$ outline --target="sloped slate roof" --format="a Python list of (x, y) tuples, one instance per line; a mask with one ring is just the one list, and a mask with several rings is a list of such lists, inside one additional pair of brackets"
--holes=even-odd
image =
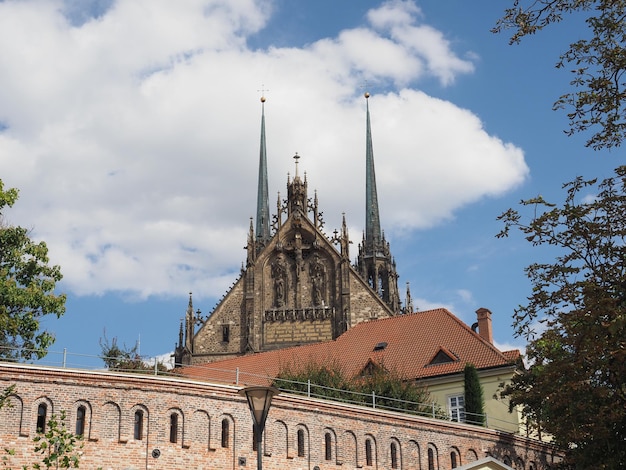
[[(466, 363), (472, 363), (478, 370), (509, 366), (519, 357), (519, 351), (502, 352), (481, 337), (446, 309), (440, 308), (405, 315), (359, 323), (333, 341), (271, 351), (200, 365), (186, 367), (181, 370), (183, 374), (190, 377), (232, 383), (236, 379), (234, 371), (239, 370), (239, 381), (248, 384), (269, 382), (268, 378), (276, 377), (281, 369), (288, 367), (295, 370), (309, 362), (335, 364), (340, 364), (344, 372), (350, 376), (358, 375), (369, 362), (414, 379), (430, 378), (463, 372)], [(449, 362), (430, 364), (440, 351), (456, 359)], [(382, 349), (382, 343), (388, 343)]]

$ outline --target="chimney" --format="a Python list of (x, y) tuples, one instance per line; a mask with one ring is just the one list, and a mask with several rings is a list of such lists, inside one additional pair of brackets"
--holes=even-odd
[(477, 313), (478, 327), (478, 332), (479, 336), (491, 344), (493, 344), (492, 319), (491, 318), (492, 312), (485, 308), (480, 308), (475, 312)]

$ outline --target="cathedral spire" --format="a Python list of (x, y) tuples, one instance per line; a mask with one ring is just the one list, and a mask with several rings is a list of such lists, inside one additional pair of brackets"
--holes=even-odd
[(256, 218), (256, 238), (260, 246), (264, 246), (270, 239), (270, 225), (268, 191), (268, 180), (267, 163), (266, 146), (265, 125), (264, 104), (267, 99), (263, 96), (261, 97), (262, 109), (260, 149), (259, 169), (258, 180), (257, 211)]
[(400, 301), (397, 284), (396, 266), (390, 251), (389, 244), (381, 230), (375, 175), (371, 127), (370, 123), (369, 100), (370, 95), (367, 91), (364, 95), (366, 99), (366, 225), (362, 245), (359, 246), (359, 254), (357, 262), (357, 267), (360, 274), (385, 302), (393, 313), (400, 313)]
[(381, 240), (381, 236), (380, 219), (378, 203), (375, 174), (371, 127), (370, 123), (369, 102), (370, 93), (365, 92), (366, 104), (366, 233), (365, 240), (367, 248), (373, 251), (377, 250)]

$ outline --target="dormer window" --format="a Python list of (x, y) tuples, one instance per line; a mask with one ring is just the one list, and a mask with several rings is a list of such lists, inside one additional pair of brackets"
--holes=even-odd
[(430, 361), (427, 366), (456, 362), (460, 360), (456, 355), (445, 348), (441, 346), (440, 348)]

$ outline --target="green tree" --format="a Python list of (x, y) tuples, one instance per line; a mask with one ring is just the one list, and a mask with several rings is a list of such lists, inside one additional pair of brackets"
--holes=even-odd
[(570, 83), (576, 91), (563, 94), (554, 104), (554, 109), (568, 109), (569, 127), (567, 135), (589, 130), (594, 132), (585, 144), (595, 149), (618, 147), (624, 139), (626, 128), (626, 51), (624, 47), (626, 39), (626, 0), (513, 0), (513, 4), (498, 21), (492, 31), (514, 30), (509, 43), (519, 43), (524, 37), (535, 34), (552, 24), (562, 21), (566, 15), (577, 15), (586, 20), (587, 32), (581, 29), (580, 38), (571, 43), (568, 50), (562, 54), (556, 64), (557, 68), (570, 67), (573, 77)]
[(0, 179), (0, 358), (13, 360), (39, 358), (43, 357), (54, 340), (53, 334), (40, 328), (40, 320), (47, 315), (54, 315), (58, 318), (65, 313), (66, 296), (54, 294), (55, 285), (62, 277), (59, 266), (49, 266), (47, 245), (43, 242), (36, 243), (31, 240), (27, 229), (17, 226), (10, 226), (4, 219), (3, 209), (12, 207), (18, 197), (18, 191), (13, 188), (5, 190)]
[[(131, 348), (125, 346), (121, 347), (118, 344), (117, 337), (114, 337), (110, 342), (105, 332), (100, 340), (100, 344), (103, 362), (109, 370), (118, 371), (154, 372), (154, 365), (147, 364), (142, 358), (139, 353), (137, 344)], [(161, 362), (157, 362), (156, 366), (158, 372), (168, 372), (167, 367)]]
[(312, 397), (324, 398), (364, 405), (371, 405), (373, 392), (376, 397), (376, 407), (381, 408), (403, 410), (422, 415), (432, 416), (434, 410), (435, 416), (446, 420), (447, 416), (438, 406), (434, 405), (428, 391), (414, 381), (405, 379), (402, 375), (379, 366), (367, 369), (367, 373), (354, 377), (348, 376), (339, 362), (335, 361), (320, 363), (311, 360), (299, 365), (287, 364), (283, 365), (272, 385), (282, 390), (293, 391), (299, 393), (310, 393)]
[(485, 421), (484, 402), (483, 391), (476, 368), (471, 364), (465, 364), (464, 373), (464, 388), (465, 408), (466, 422), (479, 425), (484, 425)]
[(512, 227), (518, 229), (533, 246), (548, 246), (559, 250), (554, 262), (534, 263), (525, 269), (532, 285), (532, 292), (526, 305), (519, 306), (514, 312), (514, 324), (517, 334), (531, 341), (527, 350), (528, 370), (513, 378), (512, 384), (504, 389), (503, 395), (509, 397), (511, 406), (519, 404), (563, 447), (569, 449), (568, 462), (581, 469), (602, 468), (618, 468), (626, 459), (626, 300), (626, 165), (615, 169), (615, 175), (602, 181), (577, 179), (564, 185), (566, 196), (562, 207), (546, 202), (541, 197), (521, 202), (541, 213), (525, 222), (517, 210), (510, 209), (500, 216), (505, 225), (499, 236), (506, 236)]

